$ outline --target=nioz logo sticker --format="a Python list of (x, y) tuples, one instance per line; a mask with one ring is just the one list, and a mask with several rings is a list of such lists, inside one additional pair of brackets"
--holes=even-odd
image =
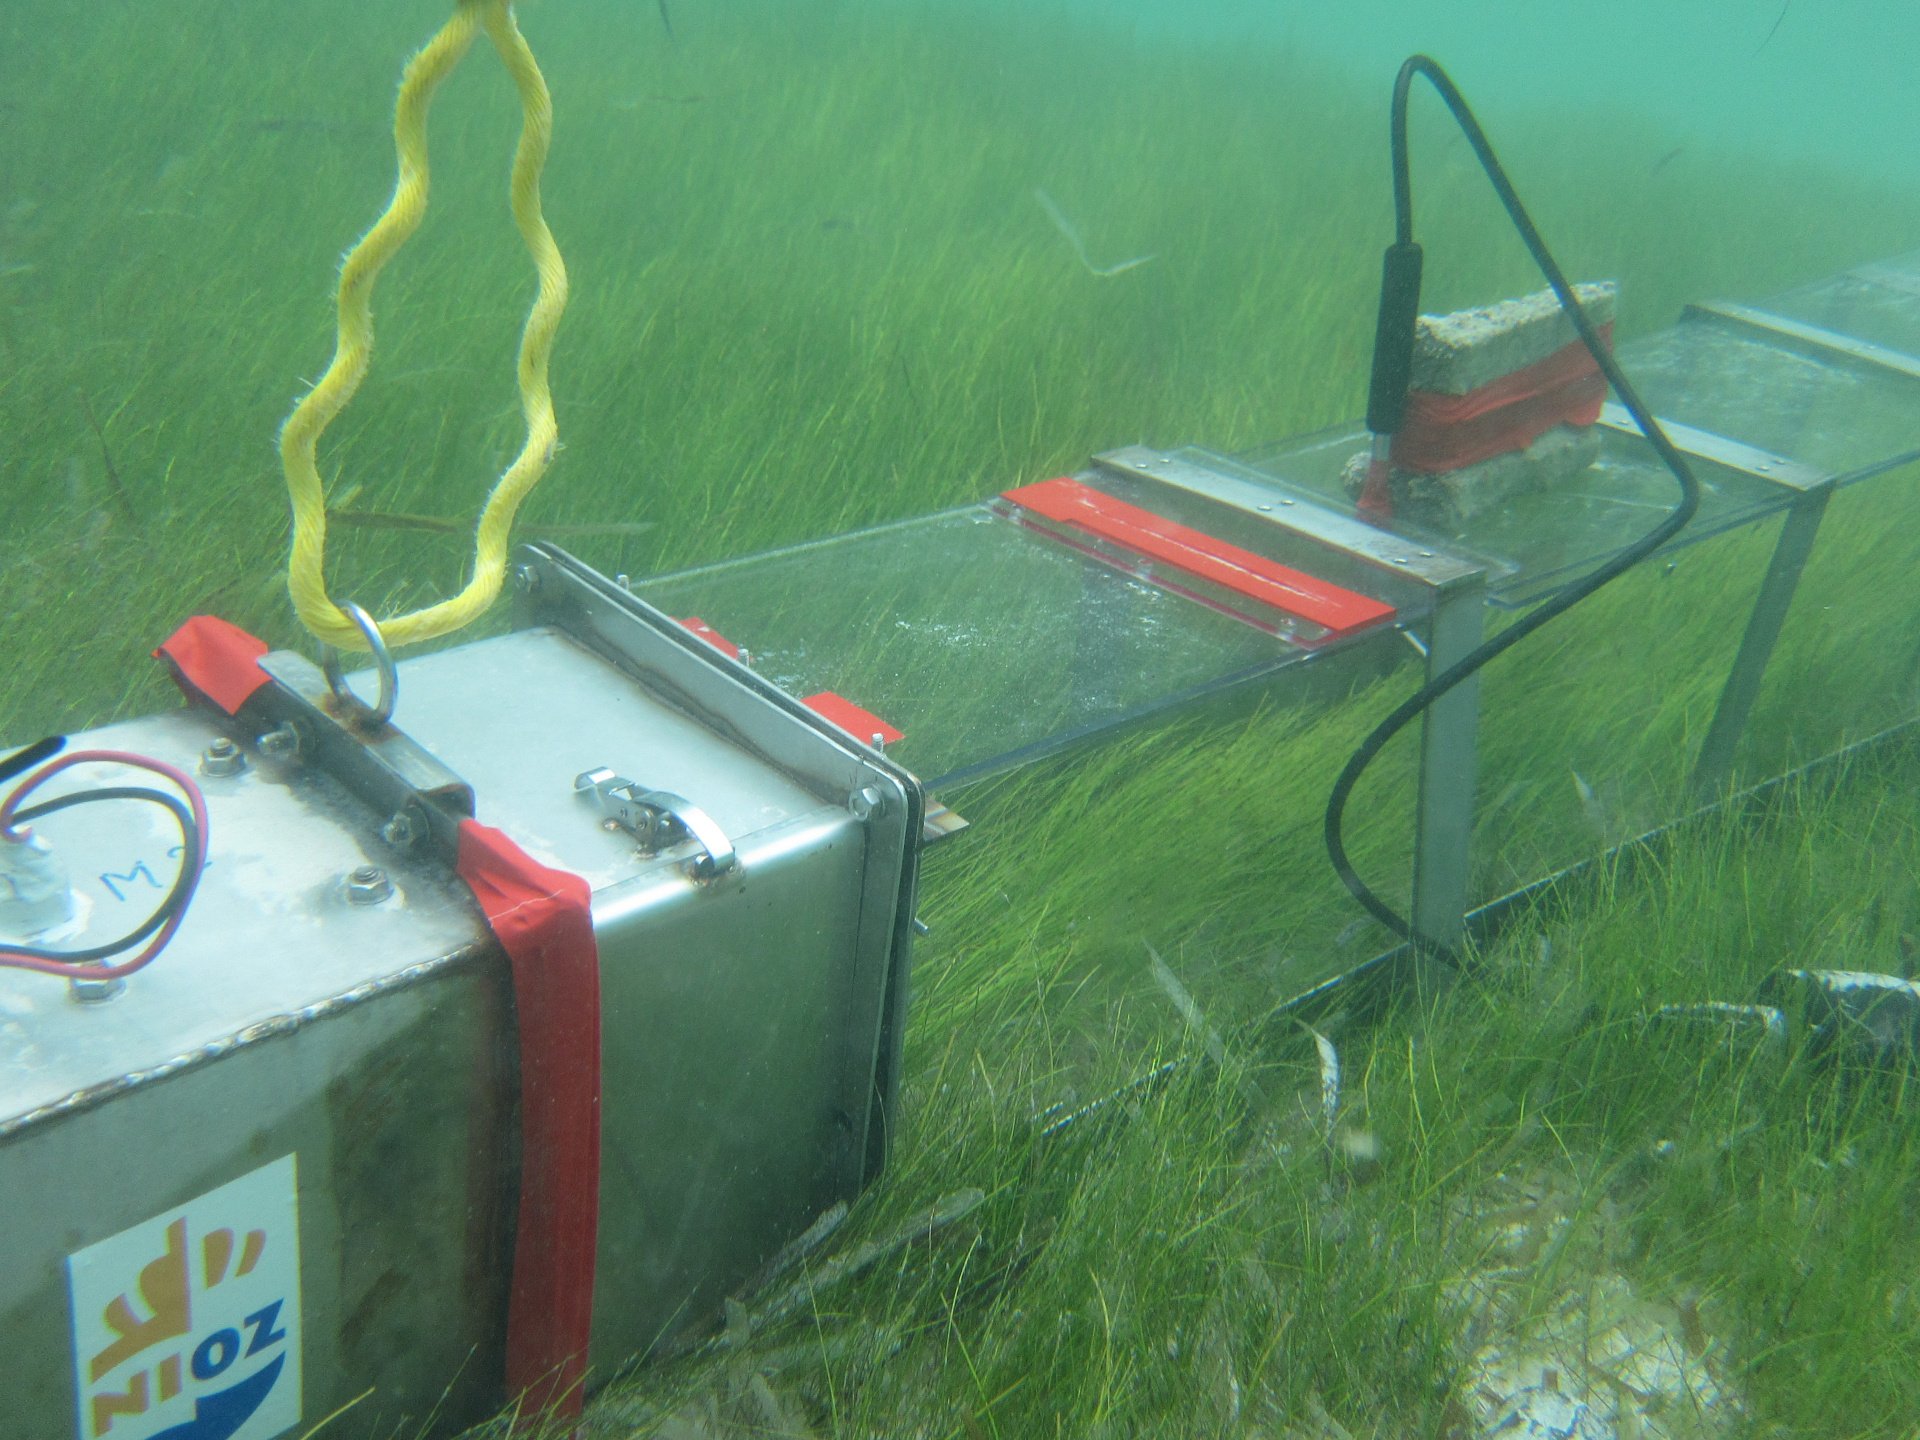
[(79, 1440), (270, 1440), (300, 1421), (300, 1310), (295, 1156), (290, 1154), (203, 1196), (69, 1256)]

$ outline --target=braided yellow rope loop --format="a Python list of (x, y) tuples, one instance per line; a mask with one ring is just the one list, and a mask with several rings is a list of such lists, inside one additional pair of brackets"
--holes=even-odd
[(372, 292), (377, 275), (417, 228), (426, 210), (429, 182), (426, 124), (432, 94), (484, 29), (520, 91), (524, 117), (511, 178), (511, 209), (539, 276), (539, 290), (523, 330), (517, 369), (528, 439), (492, 491), (478, 521), (473, 575), (459, 595), (421, 610), (379, 621), (379, 631), (390, 648), (455, 632), (482, 614), (498, 596), (505, 574), (509, 535), (517, 508), (548, 468), (558, 443), (547, 373), (550, 351), (567, 298), (567, 275), (559, 252), (542, 216), (539, 182), (551, 138), (552, 106), (543, 77), (512, 16), (510, 0), (458, 0), (453, 18), (405, 67), (395, 114), (398, 179), (389, 207), (343, 261), (338, 291), (338, 329), (335, 356), (322, 378), (298, 404), (281, 429), (280, 447), (293, 513), (294, 531), (288, 569), (289, 592), (301, 620), (317, 638), (342, 650), (369, 649), (358, 627), (328, 596), (324, 573), (326, 509), (315, 449), (321, 433), (350, 401), (369, 368), (373, 341)]

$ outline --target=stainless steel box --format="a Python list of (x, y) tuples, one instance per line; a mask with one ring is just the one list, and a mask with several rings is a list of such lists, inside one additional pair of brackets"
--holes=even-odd
[[(514, 632), (402, 663), (396, 725), (366, 737), (328, 716), (327, 684), (312, 664), (283, 653), (262, 662), (276, 680), (230, 718), (204, 706), (108, 728), (74, 742), (133, 750), (189, 768), (223, 734), (248, 752), (240, 775), (203, 777), (212, 847), (200, 892), (175, 943), (110, 1001), (80, 1004), (56, 978), (0, 969), (0, 1343), (12, 1358), (6, 1437), (95, 1437), (69, 1303), (68, 1258), (292, 1154), (298, 1175), (301, 1411), (307, 1425), (375, 1386), (329, 1433), (383, 1435), (438, 1408), (437, 1429), (474, 1421), (497, 1403), (518, 1181), (517, 1057), (509, 967), (471, 896), (451, 872), (446, 841), (466, 804), (540, 862), (584, 876), (591, 888), (602, 994), (602, 1151), (591, 1365), (597, 1382), (685, 1324), (711, 1317), (723, 1296), (833, 1201), (851, 1198), (882, 1164), (900, 1041), (923, 799), (913, 777), (685, 630), (557, 551), (523, 552)], [(176, 836), (129, 807), (95, 804), (41, 822), (106, 936), (171, 872)], [(612, 824), (575, 777), (603, 767), (692, 802), (734, 846), (736, 866), (702, 879), (696, 838), (652, 850)], [(108, 1413), (106, 1436), (146, 1436), (193, 1397), (160, 1401), (188, 1337), (153, 1346), (144, 1411)], [(386, 871), (395, 893), (373, 904), (352, 904), (342, 877), (367, 864)], [(83, 766), (50, 782), (46, 794), (106, 782), (108, 771)], [(396, 847), (393, 814), (412, 813), (417, 841)], [(193, 1352), (192, 1374), (226, 1357), (219, 1345)], [(113, 1373), (128, 1395), (138, 1355)], [(146, 1315), (130, 1274), (131, 1315)]]

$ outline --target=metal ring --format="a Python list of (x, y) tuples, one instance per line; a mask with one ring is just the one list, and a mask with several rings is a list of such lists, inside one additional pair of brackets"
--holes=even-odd
[(333, 696), (344, 705), (354, 718), (370, 726), (384, 725), (391, 718), (397, 696), (397, 671), (393, 660), (376, 623), (364, 609), (350, 602), (342, 602), (337, 607), (351, 619), (367, 640), (378, 670), (379, 686), (377, 702), (370, 706), (349, 688), (342, 670), (339, 651), (324, 641), (320, 647), (321, 664)]

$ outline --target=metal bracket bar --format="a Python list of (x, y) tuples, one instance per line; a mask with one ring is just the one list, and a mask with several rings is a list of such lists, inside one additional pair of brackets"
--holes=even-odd
[(1772, 338), (1786, 340), (1804, 349), (1852, 361), (1911, 379), (1920, 379), (1920, 359), (1847, 335), (1730, 302), (1688, 304), (1683, 311), (1682, 320), (1708, 321), (1757, 331)]
[(363, 702), (354, 699), (350, 705), (338, 700), (321, 669), (299, 653), (275, 650), (257, 661), (275, 683), (259, 688), (235, 716), (253, 737), (262, 755), (306, 763), (330, 775), (384, 818), (381, 833), (389, 843), (403, 850), (426, 838), (450, 861), (458, 855), (460, 823), (475, 813), (472, 787), (390, 722), (368, 726)]
[(1314, 502), (1297, 500), (1278, 491), (1194, 463), (1177, 455), (1138, 445), (1094, 456), (1094, 468), (1149, 480), (1223, 504), (1302, 537), (1322, 547), (1438, 589), (1478, 575), (1485, 567), (1476, 559), (1405, 537)]
[[(1416, 830), (1412, 923), (1419, 935), (1456, 951), (1463, 941), (1468, 895), (1470, 841), (1473, 827), (1479, 683), (1477, 674), (1462, 682), (1431, 705), (1423, 718)], [(1484, 586), (1457, 586), (1435, 597), (1425, 670), (1430, 682), (1479, 646), (1484, 636)]]
[(1726, 784), (1732, 773), (1734, 751), (1748, 718), (1822, 522), (1834, 486), (1830, 483), (1800, 495), (1787, 513), (1771, 559), (1694, 770), (1692, 785), (1697, 794), (1709, 798)]
[[(1720, 435), (1661, 417), (1654, 417), (1677, 449), (1682, 453), (1798, 491), (1812, 490), (1834, 478), (1829, 472)], [(1644, 440), (1637, 423), (1623, 406), (1610, 402), (1604, 404), (1598, 424), (1612, 430)]]

